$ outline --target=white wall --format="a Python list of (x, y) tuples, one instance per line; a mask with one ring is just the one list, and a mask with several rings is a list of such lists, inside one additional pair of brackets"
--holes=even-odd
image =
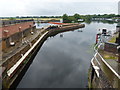
[(120, 0), (118, 3), (118, 13), (120, 16)]

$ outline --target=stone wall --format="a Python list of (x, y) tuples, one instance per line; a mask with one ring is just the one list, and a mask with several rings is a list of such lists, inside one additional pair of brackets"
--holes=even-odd
[(104, 46), (104, 50), (110, 52), (114, 53), (118, 53), (117, 46), (119, 45), (115, 43), (110, 43), (106, 42)]
[[(29, 62), (30, 62), (30, 58), (34, 57), (36, 52), (36, 55), (39, 49), (47, 38), (54, 32), (57, 32), (55, 33), (62, 31), (60, 32), (67, 31), (69, 29), (73, 28), (71, 27), (72, 28), (68, 27), (70, 28), (66, 28), (59, 30), (53, 30), (46, 33), (40, 41), (33, 49), (24, 60), (17, 68), (10, 77), (6, 76), (7, 74), (6, 73), (19, 59), (23, 56), (20, 54), (24, 54), (23, 55), (31, 48), (29, 44), (26, 44), (26, 46), (22, 48), (18, 51), (17, 49), (17, 51), (14, 55), (9, 58), (8, 58), (6, 62), (4, 62), (2, 66), (6, 68), (4, 72), (4, 76), (3, 74), (4, 77), (4, 80), (7, 81), (13, 82), (14, 81), (17, 76), (18, 78), (18, 74), (19, 75), (21, 71), (24, 71), (22, 70), (26, 68), (23, 67), (27, 66), (28, 61)], [(42, 31), (41, 29), (41, 33), (32, 40), (31, 42), (32, 46), (41, 36), (41, 34), (45, 33), (47, 31), (45, 30)], [(8, 82), (8, 84), (4, 84), (4, 86), (12, 84)], [(76, 26), (72, 29), (77, 28), (79, 27)], [(27, 62), (27, 63), (23, 63), (26, 62)]]

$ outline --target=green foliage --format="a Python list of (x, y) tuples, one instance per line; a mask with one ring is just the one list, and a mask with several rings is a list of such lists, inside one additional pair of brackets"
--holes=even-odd
[(76, 20), (80, 19), (80, 15), (76, 13), (75, 15), (74, 13), (74, 17)]
[[(61, 17), (63, 17), (63, 22), (68, 23), (70, 23), (74, 21), (75, 22), (79, 22), (78, 19), (82, 19), (87, 23), (89, 24), (90, 23), (92, 19), (97, 18), (101, 18), (110, 19), (114, 19), (120, 17), (120, 15), (110, 14), (106, 14), (100, 15), (102, 14), (95, 15), (97, 14), (91, 15), (80, 15), (76, 13), (77, 14), (72, 15), (74, 16), (69, 16), (66, 14), (65, 14)], [(115, 22), (111, 22), (109, 23), (113, 23)]]
[(118, 34), (117, 34), (111, 38), (108, 42), (113, 43), (115, 43), (116, 39), (118, 36)]
[(69, 21), (72, 22), (76, 22), (77, 21), (75, 17), (73, 16), (69, 16)]
[(10, 20), (16, 20), (16, 18), (12, 17), (10, 18), (8, 19)]
[(65, 23), (70, 22), (69, 19), (68, 15), (66, 14), (65, 14), (61, 17), (63, 17), (63, 22)]
[[(76, 22), (74, 23), (79, 22), (83, 22), (78, 19), (80, 19), (84, 21), (89, 24), (90, 22), (91, 24), (91, 21), (96, 19), (97, 17), (98, 19), (101, 18), (105, 19), (103, 18), (108, 19), (114, 19), (114, 20), (118, 18), (119, 17), (120, 19), (120, 15), (110, 14), (101, 14), (87, 15), (81, 15), (77, 13), (71, 16), (67, 16), (69, 15), (65, 14), (62, 16), (23, 16), (19, 17), (19, 16), (14, 17), (10, 17), (6, 19), (12, 20), (19, 19), (19, 18), (24, 19), (28, 19), (26, 18), (30, 19), (35, 18), (33, 19), (46, 18), (44, 19), (53, 18), (63, 18), (63, 22), (65, 23), (69, 23)], [(115, 22), (113, 21), (109, 21), (109, 23), (113, 24)], [(101, 20), (103, 23), (107, 23), (107, 21)]]
[(78, 14), (72, 15), (74, 16), (69, 16), (66, 14), (65, 14), (61, 17), (63, 17), (63, 21), (64, 23), (68, 23), (77, 22), (78, 20), (79, 18), (80, 20), (80, 15)]

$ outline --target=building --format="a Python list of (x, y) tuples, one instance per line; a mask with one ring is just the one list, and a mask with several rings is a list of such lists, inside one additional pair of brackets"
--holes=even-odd
[(120, 0), (118, 3), (118, 13), (120, 16)]
[(18, 42), (21, 42), (22, 44), (22, 39), (32, 32), (36, 31), (34, 30), (35, 26), (34, 25), (34, 21), (32, 20), (4, 20), (1, 22), (2, 24), (0, 27), (0, 46), (2, 47), (2, 51), (6, 50), (7, 49), (13, 45), (14, 45)]

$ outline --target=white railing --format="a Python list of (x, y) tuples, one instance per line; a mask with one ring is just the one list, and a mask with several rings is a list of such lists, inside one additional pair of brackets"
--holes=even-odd
[[(94, 47), (95, 54), (93, 58), (97, 61), (98, 65), (100, 65), (100, 63), (98, 59), (96, 58), (97, 54), (101, 59), (103, 63), (104, 61), (104, 65), (105, 63), (109, 69), (119, 78), (117, 79), (120, 79), (120, 75), (109, 65), (106, 61), (100, 54), (98, 51), (98, 48), (100, 48), (100, 46), (104, 43), (102, 39), (101, 39), (99, 43), (97, 43)], [(92, 61), (92, 60), (91, 59), (91, 61)]]
[(22, 54), (22, 58), (15, 64), (7, 71), (7, 75), (10, 76), (18, 67), (25, 59), (30, 53), (30, 51), (31, 53), (33, 49), (38, 45), (41, 40), (48, 32), (48, 31), (42, 35), (31, 48), (23, 55)]

